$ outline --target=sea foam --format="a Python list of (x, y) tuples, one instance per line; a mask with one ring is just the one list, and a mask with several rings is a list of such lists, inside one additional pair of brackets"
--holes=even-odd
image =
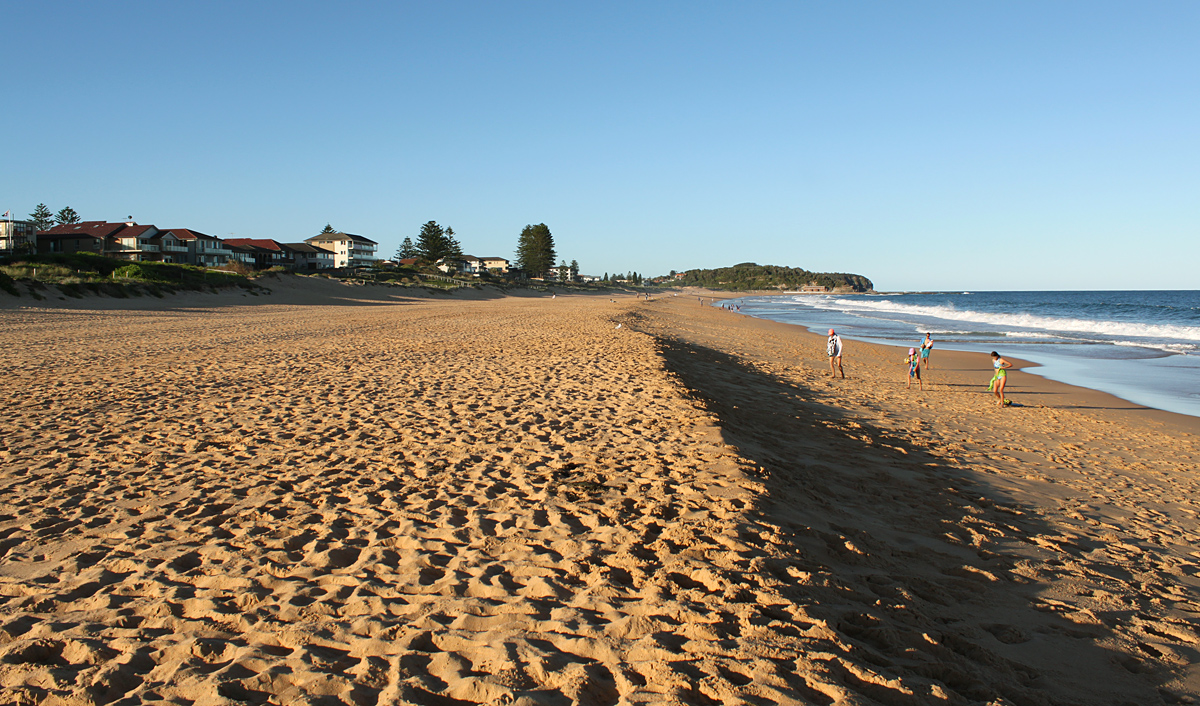
[(1067, 332), (1098, 334), (1120, 339), (1139, 338), (1173, 339), (1187, 342), (1200, 340), (1200, 327), (1182, 326), (1057, 317), (1048, 317), (1024, 314), (989, 313), (959, 309), (943, 305), (928, 306), (904, 304), (887, 300), (853, 300), (838, 298), (807, 299), (795, 296), (795, 301), (815, 308), (850, 312), (857, 311), (888, 312), (956, 321), (975, 322), (997, 326)]

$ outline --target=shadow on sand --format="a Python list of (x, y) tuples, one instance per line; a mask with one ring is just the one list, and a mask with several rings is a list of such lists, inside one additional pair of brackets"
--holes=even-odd
[[(667, 366), (719, 420), (726, 440), (756, 465), (767, 491), (749, 519), (781, 528), (778, 535), (763, 545), (766, 569), (781, 580), (783, 596), (836, 631), (837, 658), (818, 660), (827, 677), (839, 679), (848, 691), (882, 703), (1003, 703), (1026, 704), (1091, 703), (1164, 703), (1148, 663), (1100, 645), (1113, 634), (1105, 625), (1071, 621), (1062, 606), (1040, 598), (1035, 565), (1056, 559), (1038, 552), (1033, 539), (1055, 530), (990, 486), (984, 472), (950, 465), (903, 437), (852, 418), (814, 392), (756, 369), (742, 359), (692, 343), (658, 338)], [(899, 679), (904, 688), (885, 687), (888, 679)], [(940, 689), (947, 691), (947, 702), (936, 699)]]

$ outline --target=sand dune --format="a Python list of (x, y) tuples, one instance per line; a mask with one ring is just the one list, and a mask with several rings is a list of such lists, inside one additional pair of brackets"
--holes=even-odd
[(750, 704), (1171, 703), (1195, 697), (1196, 591), (1195, 439), (1185, 419), (1052, 405), (995, 411), (979, 391), (975, 371), (935, 373), (923, 398), (905, 390), (880, 349), (851, 349), (846, 382), (822, 378), (821, 343), (804, 333), (667, 298), (649, 303), (603, 297), (415, 298), (405, 291), (280, 282), (270, 297), (187, 295), (146, 304), (95, 300), (0, 311), (6, 383), (0, 391), (5, 433), (0, 444), (0, 685), (9, 703)]

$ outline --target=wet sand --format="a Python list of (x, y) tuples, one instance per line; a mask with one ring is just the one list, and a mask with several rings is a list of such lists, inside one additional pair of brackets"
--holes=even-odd
[(5, 353), (0, 450), (0, 685), (8, 702), (61, 703), (759, 704), (1173, 703), (1200, 696), (1197, 662), (1197, 420), (1139, 408), (1112, 398), (1015, 371), (1008, 396), (1025, 406), (1003, 409), (989, 405), (987, 358), (935, 350), (925, 392), (905, 390), (901, 351), (847, 341), (846, 380), (830, 380), (822, 336), (697, 305), (695, 297), (559, 296), (434, 295), (284, 278), (270, 296), (190, 294), (138, 300), (0, 301), (0, 337)]

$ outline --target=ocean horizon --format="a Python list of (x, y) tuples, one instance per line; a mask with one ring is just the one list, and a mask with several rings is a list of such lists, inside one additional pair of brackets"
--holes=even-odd
[(936, 349), (987, 352), (994, 351), (1037, 364), (1025, 371), (1054, 380), (1098, 390), (1144, 406), (1200, 417), (1200, 290), (1119, 290), (1115, 291), (973, 291), (754, 295), (733, 300), (746, 315), (803, 326), (822, 335), (831, 327), (847, 338), (903, 347), (917, 346), (927, 333), (932, 334)]

